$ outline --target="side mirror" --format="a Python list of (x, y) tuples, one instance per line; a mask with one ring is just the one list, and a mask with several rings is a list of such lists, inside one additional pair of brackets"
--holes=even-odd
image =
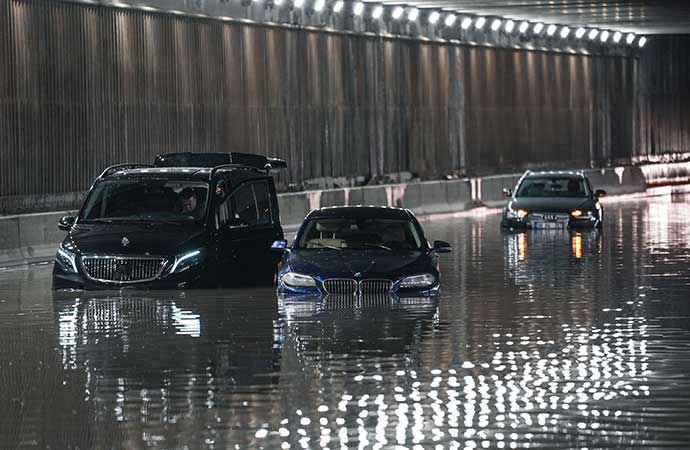
[(76, 219), (76, 217), (74, 216), (64, 216), (58, 220), (58, 229), (62, 231), (69, 231), (72, 227), (73, 226)]
[(271, 248), (272, 251), (283, 253), (287, 251), (288, 251), (288, 245), (287, 240), (277, 240), (272, 243)]
[(594, 195), (595, 195), (596, 198), (601, 198), (606, 196), (606, 191), (602, 190), (598, 189), (600, 190), (596, 190)]
[(448, 242), (436, 240), (435, 242), (434, 240), (432, 251), (438, 253), (447, 253), (451, 252), (451, 247), (449, 243)]
[(507, 188), (503, 188), (502, 191), (504, 197), (511, 197), (512, 195), (512, 189)]

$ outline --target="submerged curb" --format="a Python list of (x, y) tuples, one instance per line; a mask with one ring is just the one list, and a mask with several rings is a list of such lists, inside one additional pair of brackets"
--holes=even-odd
[[(290, 234), (298, 227), (307, 213), (313, 209), (329, 206), (368, 205), (379, 205), (408, 208), (422, 218), (457, 213), (481, 207), (500, 208), (507, 202), (502, 196), (502, 187), (514, 187), (521, 174), (507, 174), (483, 177), (349, 188), (308, 191), (278, 195), (283, 227)], [(53, 212), (0, 216), (0, 269), (52, 261), (58, 244), (66, 234), (56, 228), (59, 218), (74, 211), (59, 211)], [(605, 190), (612, 196), (667, 195), (683, 188), (675, 187), (690, 182), (690, 162), (684, 162), (583, 170), (595, 188)]]

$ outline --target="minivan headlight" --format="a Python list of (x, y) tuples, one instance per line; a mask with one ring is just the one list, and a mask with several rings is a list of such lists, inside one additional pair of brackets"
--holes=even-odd
[(434, 276), (430, 274), (426, 273), (407, 277), (402, 280), (399, 287), (402, 288), (420, 288), (427, 287), (433, 285), (436, 280)]
[(76, 254), (66, 249), (61, 245), (58, 248), (55, 260), (56, 264), (65, 272), (70, 273), (78, 273), (76, 261)]
[(316, 287), (316, 283), (313, 277), (293, 272), (288, 272), (281, 278), (282, 282), (289, 286), (294, 287)]
[(177, 256), (173, 265), (170, 272), (173, 273), (179, 273), (184, 271), (194, 266), (200, 262), (202, 258), (202, 253), (199, 249)]

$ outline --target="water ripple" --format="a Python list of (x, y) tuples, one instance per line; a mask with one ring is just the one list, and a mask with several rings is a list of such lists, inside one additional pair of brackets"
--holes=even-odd
[(666, 197), (607, 206), (607, 224), (601, 232), (499, 233), (497, 214), (424, 223), (429, 237), (450, 241), (455, 251), (442, 259), (443, 291), (440, 300), (342, 297), (315, 301), (277, 299), (272, 289), (195, 292), (154, 292), (50, 293), (48, 267), (0, 273), (0, 399), (5, 406), (0, 424), (1, 448), (409, 448), (686, 448), (690, 439), (690, 269), (690, 211), (687, 198)]

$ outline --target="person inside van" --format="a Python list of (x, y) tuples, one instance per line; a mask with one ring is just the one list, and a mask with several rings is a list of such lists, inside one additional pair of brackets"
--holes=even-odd
[(200, 210), (199, 205), (200, 203), (196, 193), (192, 188), (188, 187), (180, 192), (181, 209), (183, 214), (186, 215), (198, 217), (199, 211)]

